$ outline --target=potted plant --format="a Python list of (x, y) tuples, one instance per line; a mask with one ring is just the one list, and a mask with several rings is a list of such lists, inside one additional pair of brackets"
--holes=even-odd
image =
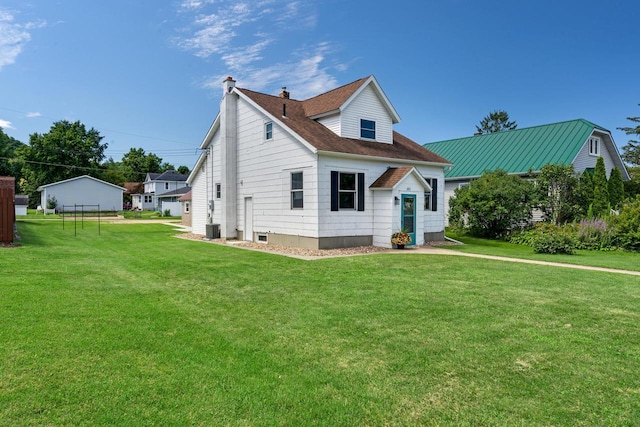
[(397, 249), (403, 249), (406, 245), (411, 243), (411, 237), (407, 231), (405, 230), (401, 230), (401, 231), (393, 233), (391, 237), (391, 243), (396, 246)]

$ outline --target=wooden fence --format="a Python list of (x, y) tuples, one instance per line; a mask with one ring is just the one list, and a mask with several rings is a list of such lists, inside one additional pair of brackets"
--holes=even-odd
[(15, 182), (15, 178), (11, 177), (0, 177), (0, 243), (9, 243), (13, 242), (14, 236), (15, 210), (15, 203), (14, 199), (15, 195), (14, 190)]

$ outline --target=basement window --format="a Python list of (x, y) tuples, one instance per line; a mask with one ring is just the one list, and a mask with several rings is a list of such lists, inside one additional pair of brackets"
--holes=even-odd
[(262, 234), (258, 233), (257, 236), (257, 241), (259, 242), (266, 243), (268, 242), (267, 235), (268, 234)]

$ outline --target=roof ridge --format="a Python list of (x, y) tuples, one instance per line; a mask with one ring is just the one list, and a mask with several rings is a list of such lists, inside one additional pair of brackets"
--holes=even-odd
[(430, 142), (425, 144), (436, 144), (445, 143), (467, 139), (472, 138), (486, 138), (498, 135), (503, 135), (507, 133), (522, 131), (539, 128), (558, 125), (575, 122), (582, 122), (590, 126), (609, 132), (609, 130), (583, 118), (567, 120), (556, 122), (537, 125), (496, 132), (479, 135), (473, 135), (449, 139), (437, 141)]
[(346, 87), (347, 86), (354, 84), (361, 81), (363, 82), (373, 76), (371, 75), (364, 77), (350, 82), (329, 90), (327, 91), (303, 100), (303, 102), (309, 101), (322, 96), (325, 96), (331, 93), (342, 89)]

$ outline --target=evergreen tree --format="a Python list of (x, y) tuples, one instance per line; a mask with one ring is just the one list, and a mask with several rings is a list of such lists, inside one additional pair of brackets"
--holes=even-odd
[(538, 201), (538, 206), (544, 214), (545, 221), (560, 225), (574, 220), (575, 216), (580, 212), (580, 204), (577, 198), (578, 191), (578, 180), (574, 174), (574, 167), (572, 164), (568, 165), (556, 164), (549, 164), (542, 167), (539, 175), (537, 179), (536, 193)]
[(611, 208), (615, 209), (619, 208), (624, 198), (624, 185), (621, 172), (616, 166), (611, 170), (608, 184), (609, 200)]
[(480, 126), (476, 126), (477, 131), (479, 134), (483, 134), (494, 133), (507, 130), (512, 130), (517, 128), (517, 125), (515, 121), (509, 121), (509, 116), (507, 112), (502, 110), (496, 110), (483, 118), (480, 122)]
[(608, 181), (607, 183), (606, 171), (603, 158), (602, 157), (598, 157), (593, 178), (594, 187), (593, 200), (591, 205), (593, 217), (600, 218), (608, 215), (610, 207), (609, 200)]
[(579, 179), (578, 186), (577, 195), (578, 202), (582, 216), (587, 216), (588, 211), (593, 201), (594, 187), (593, 177), (593, 173), (587, 170), (584, 170)]
[[(623, 152), (621, 156), (624, 161), (634, 166), (640, 166), (640, 142), (636, 140), (630, 140), (627, 145), (623, 146)], [(635, 135), (640, 136), (640, 125), (636, 125), (635, 127), (622, 127), (617, 129), (624, 131), (628, 135)], [(635, 123), (640, 123), (640, 117), (627, 117), (627, 119)]]

